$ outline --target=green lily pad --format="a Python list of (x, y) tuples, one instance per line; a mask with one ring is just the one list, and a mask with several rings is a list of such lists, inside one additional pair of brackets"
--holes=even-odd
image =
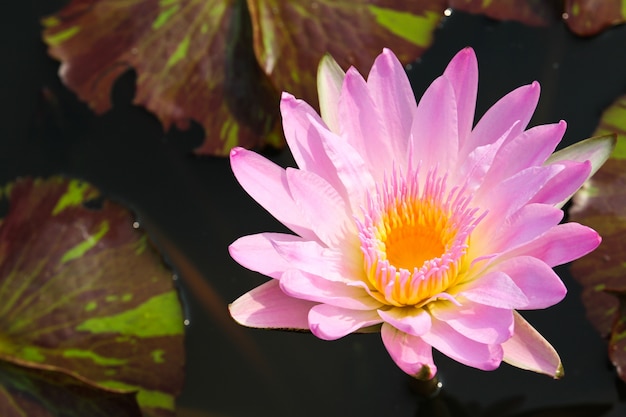
[(68, 417), (143, 417), (137, 402), (134, 393), (122, 393), (95, 387), (69, 374), (48, 369), (29, 368), (0, 360), (0, 414), (4, 417), (57, 417), (61, 416)]
[(626, 372), (621, 370), (626, 366), (625, 338), (626, 306), (624, 302), (626, 294), (626, 243), (623, 238), (626, 231), (626, 96), (619, 99), (603, 113), (599, 127), (594, 134), (600, 135), (614, 132), (618, 134), (617, 146), (609, 159), (573, 198), (573, 203), (570, 209), (570, 219), (592, 227), (602, 236), (602, 243), (593, 253), (573, 262), (571, 269), (572, 275), (583, 287), (582, 299), (586, 309), (587, 317), (602, 336), (609, 338), (609, 354), (612, 361), (618, 369), (622, 378), (626, 381)]
[(97, 189), (87, 183), (55, 177), (47, 180), (22, 179), (6, 187), (5, 194), (10, 203), (9, 212), (0, 225), (0, 360), (37, 368), (48, 366), (76, 375), (97, 387), (118, 389), (128, 392), (137, 391), (137, 399), (146, 416), (174, 416), (175, 397), (182, 388), (184, 359), (183, 340), (183, 321), (180, 303), (173, 285), (171, 272), (165, 267), (144, 233), (134, 227), (131, 213), (123, 207), (102, 199)]
[(364, 74), (384, 46), (391, 46), (404, 63), (417, 58), (432, 41), (432, 33), (443, 15), (444, 1), (407, 2), (396, 0), (365, 1), (361, 0), (331, 1), (221, 0), (72, 0), (63, 10), (43, 20), (44, 30), (43, 36), (51, 55), (62, 62), (60, 73), (62, 80), (98, 114), (111, 108), (110, 92), (118, 76), (132, 67), (137, 73), (136, 103), (144, 106), (157, 115), (166, 130), (173, 124), (184, 130), (192, 119), (205, 128), (205, 142), (195, 151), (200, 154), (226, 155), (233, 146), (258, 147), (265, 145), (284, 146), (278, 125), (278, 93), (286, 89), (310, 102), (316, 102), (315, 75), (319, 61), (326, 52), (332, 52), (342, 65), (355, 64)]

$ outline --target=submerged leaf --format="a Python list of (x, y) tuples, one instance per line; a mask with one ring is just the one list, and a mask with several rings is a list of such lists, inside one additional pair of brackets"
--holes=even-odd
[(60, 73), (62, 80), (99, 114), (111, 108), (110, 92), (113, 84), (120, 74), (133, 67), (137, 73), (137, 89), (135, 101), (156, 114), (166, 130), (173, 124), (185, 129), (191, 119), (199, 123), (205, 128), (205, 142), (195, 152), (202, 154), (226, 155), (233, 146), (256, 147), (265, 145), (282, 146), (283, 140), (278, 128), (278, 99), (280, 91), (287, 90), (311, 102), (316, 102), (315, 75), (318, 62), (326, 52), (334, 53), (342, 65), (356, 64), (362, 72), (366, 72), (375, 56), (386, 46), (392, 45), (403, 61), (408, 62), (419, 56), (432, 41), (432, 33), (442, 16), (445, 0), (415, 2), (350, 0), (341, 2), (329, 1), (221, 0), (72, 0), (62, 11), (43, 20), (45, 28), (43, 36), (51, 55), (62, 62)]
[(137, 399), (146, 415), (174, 416), (174, 399), (182, 387), (184, 355), (183, 344), (183, 322), (180, 303), (172, 282), (172, 274), (165, 267), (144, 233), (134, 228), (131, 214), (121, 206), (102, 199), (96, 189), (83, 182), (56, 177), (48, 180), (21, 179), (5, 189), (11, 208), (0, 226), (0, 359), (34, 367), (51, 366), (80, 376), (97, 386), (138, 392)]
[(138, 405), (134, 393), (122, 393), (95, 387), (71, 375), (48, 369), (41, 369), (19, 366), (12, 363), (0, 360), (0, 414), (4, 417), (24, 416), (33, 417), (87, 417), (143, 417)]

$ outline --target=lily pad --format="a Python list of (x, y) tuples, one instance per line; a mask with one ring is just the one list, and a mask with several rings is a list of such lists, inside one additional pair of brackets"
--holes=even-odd
[(626, 243), (623, 238), (626, 231), (626, 96), (619, 99), (604, 112), (596, 134), (605, 134), (613, 131), (618, 134), (617, 146), (609, 159), (573, 198), (573, 203), (570, 209), (570, 219), (592, 227), (602, 236), (602, 243), (593, 253), (573, 262), (571, 268), (572, 276), (583, 285), (582, 299), (589, 319), (602, 336), (609, 338), (609, 356), (620, 372), (620, 377), (626, 381), (626, 373), (623, 369), (626, 365), (625, 345), (626, 325), (626, 296)]
[(575, 33), (582, 36), (587, 36), (594, 35), (612, 26), (624, 23), (626, 20), (626, 11), (623, 6), (624, 2), (621, 0), (604, 0), (600, 1), (594, 0), (566, 0), (564, 17), (569, 28)]
[(57, 417), (61, 416), (68, 417), (143, 417), (137, 402), (134, 393), (122, 393), (95, 387), (71, 375), (53, 370), (24, 367), (0, 360), (0, 414), (4, 417)]
[(349, 0), (340, 2), (330, 1), (219, 0), (72, 0), (63, 10), (43, 20), (44, 30), (43, 37), (51, 55), (62, 62), (60, 73), (62, 80), (98, 114), (111, 108), (110, 92), (118, 76), (132, 67), (137, 73), (137, 89), (134, 101), (156, 114), (167, 131), (173, 123), (184, 130), (192, 119), (205, 128), (205, 142), (195, 151), (200, 154), (226, 155), (233, 146), (258, 147), (268, 144), (279, 148), (284, 143), (278, 129), (278, 93), (285, 89), (315, 103), (315, 76), (318, 63), (325, 52), (332, 52), (344, 64), (358, 64), (365, 73), (374, 58), (384, 46), (393, 45), (395, 53), (407, 62), (416, 58), (432, 41), (432, 34), (443, 14), (444, 0), (422, 2)]
[(79, 377), (98, 387), (137, 393), (137, 399), (146, 416), (174, 416), (175, 398), (182, 386), (184, 357), (182, 312), (171, 274), (153, 249), (145, 234), (133, 226), (133, 218), (127, 209), (101, 198), (97, 189), (87, 183), (55, 177), (50, 179), (22, 179), (6, 187), (5, 194), (11, 203), (8, 213), (0, 225), (0, 360), (37, 368), (52, 367)]
[(554, 23), (560, 19), (562, 10), (557, 9), (558, 5), (554, 2), (542, 0), (503, 0), (495, 1), (473, 0), (448, 0), (448, 3), (451, 8), (461, 11), (477, 14), (483, 14), (491, 18), (501, 20), (511, 20), (518, 21), (527, 25), (542, 26)]

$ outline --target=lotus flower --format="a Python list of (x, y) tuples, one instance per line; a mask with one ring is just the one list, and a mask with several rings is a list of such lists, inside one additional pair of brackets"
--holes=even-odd
[(285, 137), (298, 167), (283, 169), (256, 153), (239, 148), (231, 150), (231, 165), (238, 182), (261, 205), (295, 234), (263, 233), (242, 237), (230, 246), (230, 254), (242, 266), (273, 278), (230, 304), (230, 314), (242, 325), (261, 328), (306, 329), (321, 339), (334, 340), (355, 332), (380, 330), (383, 343), (396, 364), (407, 373), (421, 379), (431, 379), (437, 371), (432, 354), (433, 348), (461, 363), (483, 370), (496, 369), (502, 362), (559, 378), (564, 372), (557, 352), (516, 310), (542, 309), (562, 301), (567, 290), (552, 268), (582, 256), (596, 248), (601, 240), (596, 231), (576, 223), (559, 224), (564, 213), (559, 209), (610, 154), (612, 138), (591, 139), (552, 155), (566, 128), (565, 121), (526, 129), (538, 101), (540, 89), (538, 82), (515, 89), (494, 104), (473, 128), (478, 79), (477, 61), (473, 49), (461, 50), (416, 103), (404, 69), (392, 52), (385, 49), (375, 61), (366, 81), (353, 67), (345, 73), (329, 55), (321, 61), (318, 78), (321, 118), (310, 105), (284, 92), (281, 107)]

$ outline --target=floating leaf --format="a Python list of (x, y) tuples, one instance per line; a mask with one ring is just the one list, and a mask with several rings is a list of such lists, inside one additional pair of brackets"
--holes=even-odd
[[(574, 262), (571, 268), (572, 274), (583, 286), (582, 300), (586, 308), (588, 318), (602, 335), (610, 338), (609, 352), (612, 362), (621, 370), (626, 366), (626, 357), (622, 348), (624, 344), (626, 309), (620, 302), (618, 296), (623, 297), (626, 292), (626, 244), (623, 237), (626, 232), (626, 97), (622, 97), (604, 112), (596, 134), (618, 133), (617, 146), (609, 159), (574, 197), (570, 213), (570, 219), (592, 227), (602, 236), (603, 242), (594, 252)], [(624, 371), (620, 371), (623, 379), (626, 375)]]
[(565, 5), (565, 15), (567, 24), (572, 31), (577, 34), (583, 36), (587, 36), (594, 35), (612, 26), (626, 22), (626, 8), (623, 0), (604, 0), (600, 1), (594, 0), (566, 0)]
[(364, 74), (368, 72), (375, 58), (384, 47), (393, 47), (394, 52), (402, 62), (409, 62), (418, 57), (432, 42), (432, 34), (443, 15), (444, 2), (440, 0), (413, 2), (387, 0), (369, 1), (364, 0), (338, 1), (330, 0), (308, 1), (248, 0), (255, 35), (254, 46), (261, 67), (270, 77), (278, 90), (284, 90), (313, 103), (317, 103), (316, 72), (321, 57), (328, 51), (344, 69), (352, 65)]
[(315, 75), (318, 63), (325, 52), (332, 52), (343, 65), (356, 64), (364, 74), (383, 47), (393, 45), (395, 53), (406, 62), (415, 59), (432, 41), (432, 34), (442, 15), (445, 1), (406, 2), (390, 0), (305, 1), (241, 0), (72, 0), (62, 11), (43, 20), (45, 41), (52, 56), (62, 61), (60, 72), (62, 80), (99, 114), (111, 108), (111, 87), (120, 74), (133, 67), (137, 73), (137, 89), (135, 101), (156, 114), (166, 130), (173, 124), (185, 129), (191, 119), (198, 122), (205, 128), (205, 142), (195, 152), (203, 154), (225, 155), (234, 146), (254, 147), (268, 144), (279, 147), (283, 144), (282, 136), (278, 134), (278, 93), (285, 89), (311, 102), (316, 102)]
[(4, 417), (56, 417), (60, 416), (69, 417), (142, 417), (142, 413), (137, 404), (134, 393), (121, 393), (92, 386), (73, 376), (60, 372), (47, 369), (28, 368), (0, 360), (0, 414)]
[(448, 0), (449, 6), (454, 9), (470, 13), (479, 14), (483, 14), (491, 18), (501, 20), (514, 20), (528, 25), (539, 26), (547, 25), (556, 22), (561, 16), (561, 11), (557, 9), (557, 5), (553, 2), (549, 2), (544, 0), (500, 0), (496, 1), (474, 0)]
[(56, 177), (48, 180), (23, 179), (5, 188), (11, 207), (0, 225), (0, 359), (36, 367), (51, 366), (79, 376), (99, 387), (136, 391), (139, 404), (148, 416), (174, 416), (174, 399), (182, 387), (184, 354), (183, 345), (183, 322), (180, 303), (172, 282), (172, 274), (166, 269), (144, 234), (135, 228), (130, 213), (121, 206), (102, 199), (96, 189), (83, 182)]

